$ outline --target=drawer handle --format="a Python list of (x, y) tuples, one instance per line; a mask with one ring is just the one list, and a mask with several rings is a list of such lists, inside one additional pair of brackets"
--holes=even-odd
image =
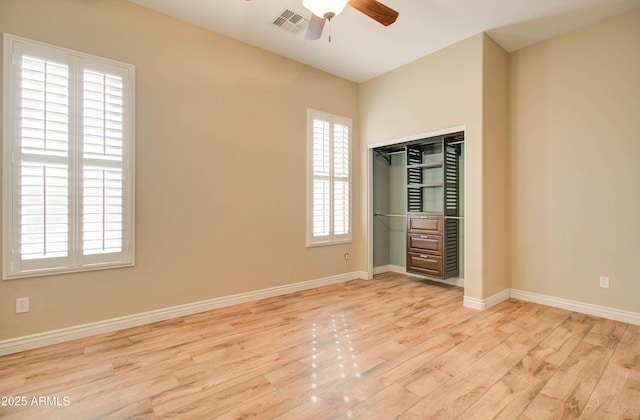
[(428, 256), (424, 254), (421, 254), (420, 257), (423, 258), (428, 258)]
[(421, 235), (420, 238), (423, 239), (428, 239), (428, 236), (424, 235)]

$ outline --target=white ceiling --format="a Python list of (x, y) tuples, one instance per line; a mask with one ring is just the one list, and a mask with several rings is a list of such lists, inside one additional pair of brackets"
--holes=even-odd
[(330, 22), (332, 42), (328, 42), (329, 25), (325, 25), (323, 36), (314, 42), (305, 40), (303, 31), (295, 35), (271, 24), (284, 10), (289, 9), (309, 19), (312, 14), (297, 0), (130, 0), (130, 1), (180, 19), (356, 82), (363, 82), (476, 34), (486, 32), (509, 52), (627, 11), (640, 6), (640, 0), (381, 0), (384, 4), (399, 12), (398, 20), (389, 27), (385, 27), (349, 6)]

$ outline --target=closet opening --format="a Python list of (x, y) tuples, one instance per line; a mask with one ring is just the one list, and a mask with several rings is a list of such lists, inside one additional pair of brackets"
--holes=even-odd
[(427, 279), (464, 287), (464, 186), (465, 174), (464, 129), (458, 129), (441, 134), (420, 136), (394, 143), (370, 147), (371, 215), (370, 268), (373, 274), (390, 271), (408, 274)]

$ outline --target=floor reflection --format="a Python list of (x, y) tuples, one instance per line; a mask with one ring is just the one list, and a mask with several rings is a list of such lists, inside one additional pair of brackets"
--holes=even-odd
[[(310, 400), (316, 404), (319, 400), (319, 396), (323, 391), (330, 394), (333, 389), (342, 390), (342, 401), (348, 405), (352, 400), (348, 392), (350, 388), (346, 382), (361, 378), (357, 359), (356, 350), (352, 340), (350, 327), (345, 315), (331, 313), (324, 318), (312, 323), (311, 334), (311, 365), (312, 369), (311, 378), (311, 388), (314, 392)], [(351, 410), (343, 411), (348, 417), (352, 417)], [(322, 367), (322, 377), (320, 373), (319, 362)], [(322, 386), (319, 385), (321, 379)]]

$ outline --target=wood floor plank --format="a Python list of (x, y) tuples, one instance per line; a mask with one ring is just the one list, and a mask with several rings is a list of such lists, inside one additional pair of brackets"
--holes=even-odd
[[(528, 354), (495, 385), (488, 389), (486, 393), (460, 416), (471, 419), (493, 417), (497, 419), (510, 419), (517, 418), (539, 392), (556, 370), (556, 366)], [(512, 313), (528, 326), (510, 336), (509, 340), (523, 344), (533, 346), (539, 343), (553, 331), (569, 316), (569, 312), (532, 304), (527, 304)], [(525, 312), (530, 315), (522, 319)], [(535, 318), (535, 324), (528, 321)]]
[(348, 410), (348, 415), (358, 418), (365, 418), (375, 413), (376, 418), (383, 418), (387, 419), (396, 417), (404, 412), (418, 401), (420, 397), (398, 384), (393, 384), (368, 398)]
[(467, 368), (471, 364), (479, 359), (500, 344), (508, 335), (508, 334), (496, 329), (489, 328), (464, 341), (454, 348), (429, 362), (401, 382), (407, 389), (423, 397), (429, 394), (446, 382)]
[(618, 345), (607, 366), (590, 397), (584, 410), (584, 417), (589, 418), (632, 418), (640, 412), (640, 339), (640, 326), (629, 325), (622, 336)]
[(412, 407), (409, 411), (424, 418), (455, 418), (463, 413), (485, 393), (487, 389), (493, 386), (508, 372), (530, 351), (529, 347), (516, 343), (510, 343), (505, 340), (489, 351), (482, 357), (455, 376), (447, 380)]
[(27, 373), (17, 373), (19, 374), (0, 376), (0, 395), (10, 395), (12, 390), (20, 388), (25, 385)]
[(497, 419), (516, 419), (539, 392), (555, 371), (555, 367), (551, 364), (527, 355), (493, 386), (488, 389), (478, 400), (462, 413), (461, 418), (470, 419), (492, 418)]
[(562, 364), (593, 326), (596, 322), (593, 318), (583, 314), (573, 313), (563, 322), (563, 324), (551, 333), (537, 348), (533, 355), (558, 366)]
[(240, 382), (233, 386), (222, 389), (217, 392), (205, 395), (201, 394), (199, 398), (187, 404), (181, 404), (177, 407), (169, 411), (160, 410), (156, 405), (154, 409), (159, 418), (173, 418), (177, 417), (194, 418), (211, 418), (225, 412), (234, 407), (251, 400), (259, 396), (267, 394), (275, 389), (267, 379), (261, 376), (257, 376)]
[(552, 412), (560, 418), (577, 418), (583, 410), (592, 392), (599, 381), (611, 357), (619, 342), (619, 338), (627, 327), (626, 324), (599, 319), (593, 319), (590, 330), (568, 356), (523, 413), (523, 418), (536, 418), (538, 412), (542, 410), (541, 405), (546, 412)]
[[(337, 359), (332, 345), (324, 349), (309, 349), (309, 354), (327, 353), (328, 357), (319, 358), (327, 361), (321, 366), (301, 363), (305, 368), (302, 375), (298, 374), (301, 370), (296, 367), (294, 375), (285, 382), (280, 381), (275, 383), (269, 379), (274, 386), (278, 383), (277, 390), (244, 403), (224, 414), (229, 418), (247, 418), (251, 417), (274, 418), (310, 401), (325, 400), (325, 396), (320, 394), (321, 389), (338, 389), (341, 383), (346, 382), (355, 377), (359, 371), (357, 363), (348, 363), (341, 359)], [(367, 364), (378, 364), (383, 360), (378, 358), (377, 360), (370, 360), (363, 363)], [(262, 376), (269, 378), (273, 376), (268, 372)], [(316, 404), (316, 411), (321, 406)]]
[(128, 418), (281, 418), (450, 418), (475, 419), (640, 418), (640, 327), (509, 298), (484, 312), (462, 307), (463, 289), (388, 272), (370, 280), (356, 280), (246, 303), (0, 357), (0, 396), (23, 396), (30, 402), (44, 396), (44, 403), (21, 406), (0, 406), (0, 417), (9, 419)]

